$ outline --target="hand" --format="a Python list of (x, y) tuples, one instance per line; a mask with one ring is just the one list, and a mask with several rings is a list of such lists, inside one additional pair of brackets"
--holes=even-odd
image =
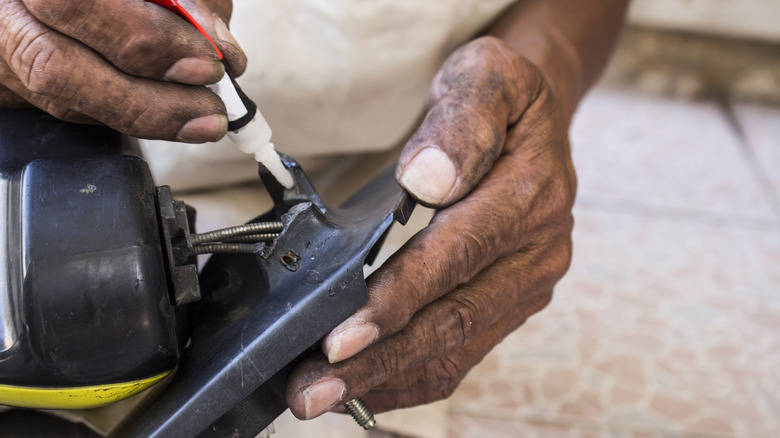
[(359, 395), (375, 413), (432, 402), (450, 396), (468, 370), (477, 364), (498, 342), (550, 302), (554, 285), (568, 269), (571, 255), (572, 207), (576, 183), (567, 140), (567, 120), (555, 93), (540, 70), (495, 38), (483, 36), (452, 54), (432, 83), (427, 118), (403, 151), (397, 170), (398, 181), (421, 203), (441, 209), (428, 227), (418, 233), (382, 267), (368, 278), (369, 298), (367, 304), (329, 334), (322, 342), (323, 353), (299, 364), (288, 381), (286, 401), (297, 418), (311, 419)]
[[(227, 128), (225, 108), (218, 97), (200, 85), (215, 83), (225, 72), (212, 45), (187, 22), (160, 6), (140, 0), (0, 0), (0, 103), (8, 105), (24, 100), (63, 120), (90, 123), (102, 123), (131, 136), (192, 142), (214, 141), (223, 136)], [(234, 73), (241, 74), (246, 66), (245, 56), (226, 27), (232, 8), (231, 0), (214, 0), (209, 7), (201, 0), (189, 0), (181, 3), (204, 27), (224, 53)], [(14, 98), (11, 92), (22, 99)]]

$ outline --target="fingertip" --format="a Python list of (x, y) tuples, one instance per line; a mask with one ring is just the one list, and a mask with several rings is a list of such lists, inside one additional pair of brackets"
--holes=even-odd
[(414, 197), (422, 203), (434, 206), (440, 205), (448, 200), (457, 182), (458, 176), (457, 168), (447, 154), (437, 147), (433, 146), (424, 146), (406, 167), (399, 169), (398, 179), (400, 184)]
[(176, 141), (188, 143), (201, 143), (218, 140), (226, 134), (228, 125), (228, 121), (226, 116), (221, 114), (214, 114), (205, 116), (188, 121), (179, 131), (176, 137)]
[(346, 393), (346, 385), (341, 379), (327, 379), (311, 385), (293, 394), (288, 394), (288, 404), (293, 414), (298, 418), (302, 420), (308, 420), (316, 417), (334, 408), (344, 397)]
[(341, 330), (337, 330), (334, 335), (327, 337), (323, 344), (323, 351), (327, 356), (329, 363), (336, 363), (351, 357), (363, 350), (374, 342), (379, 336), (379, 329), (374, 323), (361, 323)]
[(220, 62), (194, 57), (180, 59), (172, 65), (165, 74), (163, 79), (184, 84), (195, 85), (203, 85), (212, 84), (218, 82), (225, 73), (224, 65)]

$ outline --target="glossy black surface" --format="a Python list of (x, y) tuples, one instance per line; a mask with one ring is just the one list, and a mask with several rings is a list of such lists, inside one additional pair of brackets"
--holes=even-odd
[(153, 182), (147, 164), (137, 157), (122, 155), (122, 137), (107, 128), (66, 123), (34, 110), (1, 110), (0, 115), (0, 166), (5, 198), (0, 224), (3, 228), (3, 281), (0, 322), (9, 341), (0, 354), (0, 384), (35, 387), (68, 387), (127, 382), (150, 377), (175, 368), (178, 357), (174, 323), (160, 247)]

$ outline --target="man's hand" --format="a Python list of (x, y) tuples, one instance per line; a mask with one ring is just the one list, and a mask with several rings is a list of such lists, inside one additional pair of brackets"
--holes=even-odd
[[(18, 104), (22, 99), (63, 120), (91, 123), (102, 123), (132, 136), (190, 142), (214, 141), (223, 136), (227, 128), (225, 109), (218, 97), (200, 85), (215, 83), (225, 72), (212, 45), (186, 21), (158, 5), (138, 0), (0, 0), (0, 105)], [(207, 7), (202, 0), (189, 0), (181, 3), (204, 27), (224, 53), (234, 74), (242, 74), (246, 65), (245, 56), (226, 26), (232, 8), (230, 0), (215, 0)]]
[(430, 225), (415, 236), (368, 280), (370, 298), (364, 307), (328, 335), (322, 342), (323, 354), (301, 363), (288, 381), (287, 403), (298, 418), (311, 419), (359, 395), (373, 411), (378, 412), (426, 403), (448, 397), (467, 373), (503, 338), (551, 301), (553, 287), (567, 270), (571, 255), (572, 208), (576, 183), (569, 152), (565, 112), (542, 72), (495, 37), (484, 37), (470, 43), (451, 55), (432, 84), (427, 118), (405, 148), (396, 172), (402, 185), (424, 205), (441, 208)]

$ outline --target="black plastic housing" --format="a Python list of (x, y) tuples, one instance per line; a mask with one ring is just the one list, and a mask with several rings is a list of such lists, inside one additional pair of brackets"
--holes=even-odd
[(175, 368), (178, 358), (174, 317), (170, 303), (157, 220), (154, 185), (147, 164), (140, 158), (121, 154), (122, 142), (120, 135), (105, 128), (65, 123), (37, 111), (3, 110), (0, 114), (0, 173), (6, 201), (0, 221), (5, 247), (0, 261), (4, 277), (0, 292), (0, 384), (28, 387), (64, 388), (130, 382), (155, 376)]

